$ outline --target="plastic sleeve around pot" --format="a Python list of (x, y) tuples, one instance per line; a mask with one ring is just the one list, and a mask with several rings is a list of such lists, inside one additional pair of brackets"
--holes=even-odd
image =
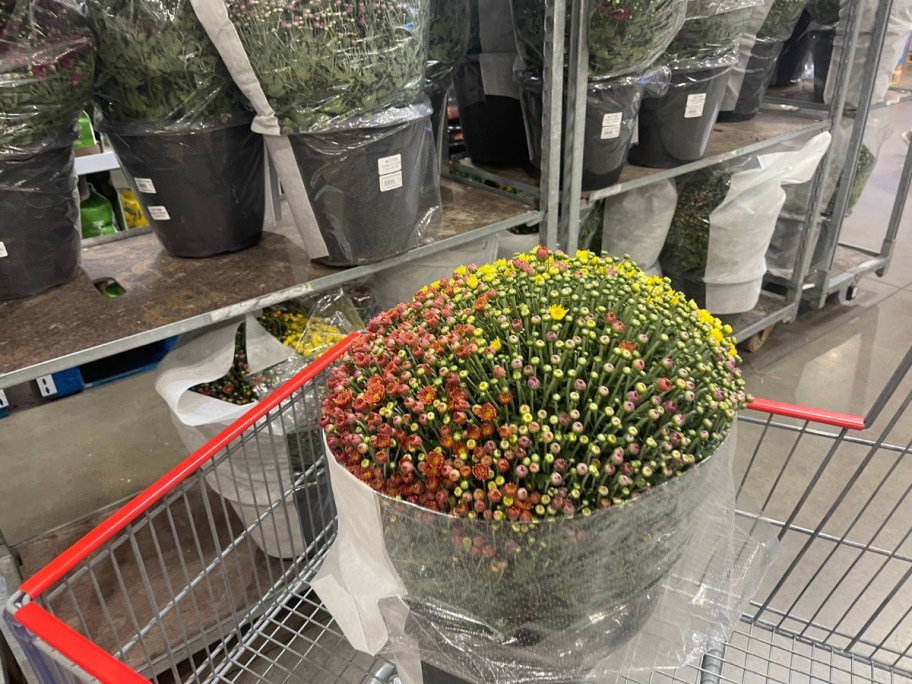
[(81, 240), (79, 226), (79, 209), (73, 161), (73, 142), (76, 136), (74, 131), (67, 135), (34, 143), (30, 149), (19, 147), (17, 155), (3, 154), (0, 158), (0, 301), (34, 295), (73, 279), (79, 271)]
[[(686, 10), (686, 0), (611, 0), (603, 2), (592, 1), (589, 20), (589, 72), (590, 80), (614, 77), (640, 71), (652, 65), (670, 43), (682, 25)], [(518, 51), (526, 65), (534, 71), (541, 71), (544, 64), (544, 3), (539, 0), (512, 0), (514, 26)], [(570, 19), (568, 2), (567, 37), (569, 42)]]
[[(406, 105), (419, 99), (423, 88), (427, 59), (429, 0), (386, 0), (382, 2), (299, 3), (295, 0), (279, 0), (278, 4), (253, 0), (226, 0), (227, 14), (240, 39), (247, 65), (251, 67), (283, 134), (313, 133), (360, 125), (349, 122), (395, 107)], [(221, 31), (215, 33), (206, 25), (222, 55), (236, 48), (230, 36)], [(196, 6), (219, 3), (223, 0), (194, 0)]]
[(186, 130), (208, 126), (210, 120), (244, 110), (243, 98), (215, 47), (199, 22), (189, 0), (87, 0), (91, 20), (98, 37), (98, 60), (94, 98), (103, 119), (111, 124), (132, 122), (138, 127), (145, 122), (148, 133), (160, 130)]
[(68, 135), (90, 95), (95, 64), (95, 40), (88, 21), (75, 1), (61, 0), (5, 0), (0, 6), (0, 128), (0, 157), (32, 155), (40, 144), (55, 148), (58, 138)]
[(687, 19), (698, 18), (704, 18), (737, 10), (762, 5), (765, 0), (687, 0)]
[(807, 4), (807, 0), (775, 0), (767, 15), (766, 19), (758, 32), (756, 38), (758, 43), (782, 43), (789, 39)]
[(526, 524), (465, 519), (441, 514), (381, 496), (354, 478), (329, 455), (331, 481), (339, 512), (339, 536), (312, 585), (355, 647), (393, 658), (401, 675), (415, 677), (422, 662), (471, 682), (613, 681), (613, 676), (628, 671), (680, 666), (697, 658), (711, 645), (720, 644), (739, 616), (742, 602), (753, 593), (774, 552), (764, 528), (753, 538), (736, 524), (731, 464), (734, 436), (730, 436), (714, 455), (683, 476), (642, 496), (639, 500), (593, 514)]
[(426, 77), (433, 78), (440, 73), (448, 73), (464, 59), (468, 48), (470, 24), (470, 5), (468, 0), (430, 0), (430, 13), (428, 37), (428, 59)]
[(604, 215), (602, 227), (602, 250), (613, 256), (629, 255), (646, 272), (655, 272), (675, 211), (677, 200), (677, 190), (673, 178), (607, 198), (604, 202)]
[(813, 21), (820, 25), (833, 27), (838, 23), (840, 12), (840, 0), (808, 0), (807, 7)]
[(425, 106), (406, 110), (421, 115), (409, 117), (389, 125), (384, 122), (394, 116), (378, 117), (374, 125), (356, 129), (345, 129), (316, 134), (289, 136), (290, 145), (314, 213), (317, 225), (328, 250), (328, 256), (320, 258), (327, 263), (340, 266), (370, 263), (389, 258), (416, 246), (439, 222), (442, 214), (434, 140), (429, 118), (430, 108)]
[(704, 17), (691, 18), (684, 22), (683, 26), (665, 52), (659, 59), (659, 63), (666, 65), (676, 71), (714, 68), (734, 65), (738, 58), (738, 48), (744, 28), (748, 25), (754, 6), (746, 6)]

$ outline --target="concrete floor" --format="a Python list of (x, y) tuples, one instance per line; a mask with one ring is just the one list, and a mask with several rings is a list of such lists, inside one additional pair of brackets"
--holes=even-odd
[[(152, 388), (152, 374), (144, 374), (12, 415), (0, 422), (0, 530), (13, 547), (136, 493), (187, 454), (173, 427), (166, 407)], [(778, 326), (762, 350), (745, 356), (745, 370), (751, 392), (756, 396), (809, 405), (842, 412), (864, 414), (910, 345), (912, 330), (912, 208), (905, 213), (892, 266), (884, 278), (869, 277), (862, 281), (857, 299), (805, 315), (793, 324)], [(899, 136), (912, 120), (912, 104), (894, 108), (895, 132), (882, 151), (879, 162), (866, 191), (845, 227), (848, 240), (879, 248), (906, 148)], [(906, 432), (912, 431), (912, 414), (902, 421)]]

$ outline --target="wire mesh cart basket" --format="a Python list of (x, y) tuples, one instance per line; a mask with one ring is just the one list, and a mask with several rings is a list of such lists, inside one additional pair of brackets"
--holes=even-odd
[[(264, 400), (231, 427), (165, 475), (21, 586), (4, 609), (5, 631), (19, 642), (39, 682), (279, 682), (383, 684), (397, 680), (392, 664), (353, 649), (308, 585), (335, 536), (335, 512), (326, 483), (324, 448), (317, 421), (328, 369), (352, 340), (348, 338)], [(776, 531), (782, 549), (779, 556), (724, 649), (713, 651), (689, 667), (627, 679), (637, 683), (806, 682), (912, 682), (912, 421), (901, 421), (912, 402), (912, 353), (908, 354), (865, 419), (758, 399), (740, 419), (735, 474), (739, 493), (760, 504), (763, 514), (739, 510), (741, 519), (766, 521)], [(246, 482), (252, 462), (266, 468), (290, 457), (293, 476), (268, 492), (252, 522), (242, 523), (225, 489)], [(280, 540), (298, 539), (284, 559), (265, 553)]]

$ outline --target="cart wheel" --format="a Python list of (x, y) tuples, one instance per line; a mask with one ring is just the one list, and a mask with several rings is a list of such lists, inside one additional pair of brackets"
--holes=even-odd
[(757, 333), (746, 340), (739, 345), (745, 351), (752, 353), (759, 351), (770, 336), (775, 326), (774, 324)]
[(844, 304), (852, 301), (858, 297), (860, 289), (857, 283), (853, 283), (843, 290), (839, 292), (839, 301)]

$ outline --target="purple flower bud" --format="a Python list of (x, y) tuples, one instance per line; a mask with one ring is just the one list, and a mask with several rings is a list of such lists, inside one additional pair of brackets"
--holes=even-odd
[(639, 394), (635, 391), (632, 390), (627, 393), (627, 399), (632, 402), (636, 403), (639, 402), (640, 398)]
[(528, 474), (528, 468), (521, 464), (516, 466), (515, 471), (517, 478), (525, 478)]
[(647, 413), (650, 419), (650, 420), (657, 421), (660, 417), (660, 416), (659, 412), (655, 409), (649, 409)]
[(557, 454), (560, 453), (561, 449), (560, 444), (556, 442), (552, 442), (549, 447), (549, 451), (553, 454)]
[(558, 486), (563, 482), (563, 478), (561, 474), (557, 472), (552, 473), (550, 478), (553, 485)]
[(585, 476), (588, 472), (588, 466), (584, 463), (579, 463), (576, 467), (576, 471), (579, 476)]
[(556, 365), (560, 365), (561, 361), (561, 356), (556, 354), (551, 356), (549, 360), (550, 360), (551, 364)]
[(566, 427), (570, 425), (571, 419), (568, 414), (562, 412), (559, 415), (559, 423), (562, 427)]
[(645, 369), (645, 363), (642, 358), (641, 360), (640, 358), (634, 360), (632, 364), (635, 369), (641, 371)]
[(510, 364), (512, 369), (516, 370), (520, 370), (521, 369), (523, 365), (522, 360), (518, 359), (513, 359)]
[(610, 463), (606, 463), (603, 467), (603, 473), (608, 476), (612, 476), (616, 471), (616, 467)]
[(669, 401), (664, 402), (663, 407), (667, 413), (674, 413), (677, 409), (677, 404), (673, 401), (669, 400)]
[(556, 341), (558, 337), (556, 332), (552, 331), (548, 331), (545, 335), (545, 339), (549, 342), (554, 342)]
[(613, 464), (617, 465), (621, 465), (624, 461), (624, 453), (623, 448), (617, 447), (612, 453), (610, 458)]
[(586, 386), (586, 382), (583, 380), (578, 378), (574, 382), (574, 388), (579, 391), (581, 391), (585, 390)]
[(636, 407), (633, 402), (629, 401), (625, 401), (623, 404), (623, 408), (627, 413), (632, 412), (634, 411)]
[(598, 388), (598, 392), (600, 396), (605, 397), (609, 396), (610, 390), (605, 386), (603, 385)]
[(676, 414), (671, 418), (675, 424), (680, 427), (684, 425), (686, 421), (685, 422), (685, 417), (681, 414)]
[(554, 461), (554, 466), (557, 471), (562, 473), (566, 471), (569, 465), (565, 458), (559, 458)]
[(577, 434), (581, 434), (583, 432), (584, 428), (583, 424), (582, 423), (577, 421), (572, 424), (572, 428), (573, 432)]
[(539, 388), (541, 384), (539, 380), (535, 377), (531, 377), (527, 379), (527, 384), (530, 389), (535, 390)]
[(628, 447), (629, 452), (634, 456), (639, 454), (640, 450), (640, 445), (636, 443), (631, 443)]
[(620, 475), (618, 479), (618, 484), (623, 487), (627, 487), (629, 486), (631, 482), (630, 478), (624, 475)]

